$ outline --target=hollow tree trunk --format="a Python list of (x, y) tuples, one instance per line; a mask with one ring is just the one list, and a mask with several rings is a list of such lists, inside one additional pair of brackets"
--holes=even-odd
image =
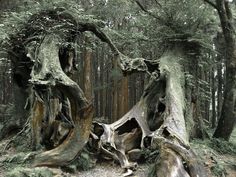
[[(153, 143), (159, 146), (160, 150), (160, 158), (156, 164), (156, 173), (158, 177), (165, 176), (179, 176), (184, 177), (191, 176), (207, 176), (203, 168), (199, 162), (197, 162), (196, 156), (190, 148), (188, 140), (188, 133), (185, 126), (184, 109), (185, 104), (184, 101), (184, 96), (183, 79), (184, 81), (183, 75), (180, 64), (180, 59), (186, 57), (178, 50), (173, 52), (167, 53), (166, 56), (162, 57), (160, 63), (161, 75), (165, 75), (166, 84), (165, 93), (165, 101), (166, 109), (164, 113), (166, 114), (163, 118), (163, 124), (155, 131), (153, 139)], [(191, 170), (188, 171), (184, 165), (184, 160), (187, 164), (187, 168)]]
[[(185, 126), (184, 111), (184, 103), (182, 73), (179, 63), (185, 56), (180, 49), (169, 50), (160, 60), (160, 62), (147, 60), (140, 58), (131, 59), (120, 53), (107, 36), (93, 24), (89, 23), (80, 23), (76, 21), (76, 29), (78, 32), (91, 31), (104, 42), (110, 46), (115, 56), (117, 62), (117, 66), (126, 74), (137, 72), (147, 72), (152, 78), (150, 82), (147, 86), (139, 102), (127, 113), (119, 120), (109, 125), (95, 122), (92, 137), (95, 137), (95, 142), (100, 141), (96, 144), (101, 151), (119, 161), (124, 168), (129, 168), (135, 166), (131, 159), (135, 160), (142, 149), (148, 146), (159, 149), (160, 153), (160, 160), (156, 166), (157, 171), (156, 176), (163, 176), (164, 169), (169, 177), (180, 176), (205, 176), (204, 172), (201, 167), (197, 162), (194, 154), (189, 147), (188, 136)], [(59, 47), (62, 40), (56, 35), (48, 34), (42, 40), (39, 46), (35, 47), (33, 42), (27, 44), (28, 53), (33, 63), (33, 67), (30, 76), (29, 82), (33, 89), (32, 92), (33, 97), (32, 104), (32, 136), (36, 149), (41, 143), (48, 144), (48, 150), (39, 154), (35, 157), (35, 166), (48, 165), (53, 166), (57, 165), (61, 166), (73, 160), (88, 140), (93, 111), (93, 107), (88, 102), (78, 84), (73, 81), (65, 74), (70, 72), (71, 65), (67, 58), (59, 58)], [(182, 164), (186, 163), (187, 168)], [(107, 147), (110, 143), (111, 148)]]
[(197, 160), (196, 156), (189, 146), (188, 135), (185, 125), (184, 111), (185, 105), (184, 90), (183, 86), (184, 82), (183, 74), (181, 69), (180, 60), (185, 58), (185, 57), (179, 48), (165, 52), (167, 53), (161, 57), (159, 64), (159, 69), (157, 63), (148, 61), (143, 59), (136, 59), (130, 60), (127, 58), (120, 58), (121, 67), (125, 72), (142, 71), (148, 71), (151, 75), (152, 79), (147, 86), (139, 102), (126, 114), (122, 118), (111, 124), (106, 124), (95, 122), (93, 132), (99, 141), (97, 144), (97, 148), (101, 150), (104, 154), (120, 162), (122, 167), (128, 169), (135, 167), (136, 165), (135, 161), (140, 157), (141, 150), (149, 146), (160, 151), (160, 156), (155, 166), (156, 171), (155, 176), (161, 177), (165, 176), (172, 177), (176, 176), (187, 177), (207, 176), (201, 164)]
[[(26, 105), (30, 108), (26, 112), (31, 112), (32, 145), (34, 149), (41, 149), (41, 145), (45, 147), (47, 151), (41, 153), (36, 155), (34, 165), (39, 166), (45, 165), (56, 166), (61, 166), (73, 160), (87, 142), (89, 136), (93, 113), (93, 106), (89, 104), (78, 84), (69, 77), (73, 73), (74, 65), (73, 48), (70, 44), (73, 42), (74, 32), (80, 34), (86, 31), (91, 31), (101, 40), (108, 43), (115, 55), (119, 55), (119, 52), (107, 36), (95, 25), (91, 23), (85, 23), (77, 21), (73, 16), (65, 12), (58, 12), (57, 9), (33, 15), (29, 22), (34, 24), (36, 18), (51, 19), (55, 22), (65, 18), (75, 24), (76, 28), (69, 27), (68, 33), (57, 33), (58, 31), (51, 32), (38, 30), (27, 25), (25, 31), (31, 33), (29, 38), (20, 38), (18, 33), (12, 37), (12, 41), (13, 49), (17, 51), (17, 57), (11, 55), (11, 51), (8, 56), (12, 58), (14, 69), (14, 79), (17, 83), (26, 93), (26, 98), (30, 96), (29, 104)], [(36, 31), (40, 34), (40, 39), (34, 36)], [(23, 110), (22, 104), (26, 104), (22, 102), (19, 108)], [(45, 28), (50, 28), (46, 22)], [(45, 18), (45, 16), (50, 16), (50, 18)], [(21, 63), (25, 63), (22, 68)]]
[[(30, 82), (34, 89), (35, 98), (32, 110), (32, 136), (35, 148), (41, 145), (39, 144), (46, 141), (60, 141), (56, 145), (61, 144), (55, 147), (52, 143), (52, 149), (37, 155), (35, 159), (35, 166), (48, 165), (62, 165), (72, 160), (84, 146), (87, 141), (89, 135), (91, 122), (92, 121), (93, 107), (89, 105), (82, 91), (79, 86), (66, 75), (62, 69), (58, 54), (59, 54), (59, 49), (58, 45), (60, 41), (60, 37), (53, 35), (46, 35), (39, 49), (38, 58), (37, 62), (42, 65), (35, 63), (31, 73), (31, 78)], [(64, 103), (69, 110), (63, 110)], [(62, 134), (64, 137), (57, 137), (57, 134)], [(58, 126), (54, 126), (57, 122)], [(63, 129), (63, 133), (59, 131)], [(53, 131), (53, 135), (49, 133)]]

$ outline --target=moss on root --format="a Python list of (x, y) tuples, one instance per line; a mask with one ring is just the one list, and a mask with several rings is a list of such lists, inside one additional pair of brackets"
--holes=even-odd
[(62, 170), (69, 173), (75, 173), (77, 171), (86, 171), (94, 167), (95, 167), (96, 161), (92, 159), (94, 158), (88, 153), (89, 152), (84, 151), (82, 152), (81, 152), (79, 156), (73, 161), (69, 164), (67, 165), (62, 167)]
[(191, 146), (194, 147), (195, 150), (198, 155), (198, 156), (202, 161), (207, 169), (209, 169), (209, 173), (211, 173), (211, 176), (217, 177), (220, 176), (224, 176), (231, 173), (235, 171), (236, 148), (236, 144), (233, 142), (228, 142), (220, 139), (216, 139), (212, 138), (213, 139), (199, 140), (195, 140), (191, 142)]
[(54, 175), (52, 171), (48, 168), (47, 167), (33, 168), (34, 169), (30, 168), (26, 168), (18, 167), (14, 169), (6, 174), (6, 177), (53, 177)]

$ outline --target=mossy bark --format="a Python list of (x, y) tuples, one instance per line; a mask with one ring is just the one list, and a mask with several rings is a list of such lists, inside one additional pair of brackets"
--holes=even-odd
[[(69, 162), (75, 158), (79, 151), (83, 148), (87, 141), (90, 131), (90, 127), (92, 122), (93, 106), (88, 104), (83, 92), (77, 84), (66, 75), (62, 69), (58, 54), (59, 54), (59, 46), (60, 38), (55, 35), (46, 35), (40, 46), (37, 61), (35, 61), (33, 69), (32, 69), (30, 82), (33, 86), (34, 90), (35, 99), (32, 110), (32, 137), (34, 147), (39, 147), (43, 142), (50, 141), (56, 141), (51, 138), (58, 138), (57, 136), (53, 136), (49, 132), (55, 131), (62, 134), (60, 130), (65, 123), (69, 124), (67, 128), (68, 133), (63, 135), (64, 140), (58, 143), (58, 147), (53, 146), (51, 150), (42, 153), (36, 156), (35, 161), (36, 166), (46, 165), (53, 166), (60, 166)], [(63, 112), (63, 105), (65, 98), (69, 100), (70, 109), (71, 113), (71, 117), (70, 118), (69, 113)], [(54, 121), (59, 121), (58, 131), (54, 127), (52, 127)], [(55, 99), (59, 99), (58, 103), (53, 103), (53, 100), (56, 101)], [(43, 136), (44, 134), (48, 134), (48, 136)]]
[[(128, 162), (127, 154), (132, 150), (138, 148), (140, 149), (149, 146), (159, 149), (160, 153), (160, 158), (155, 167), (157, 172), (155, 176), (168, 176), (172, 177), (180, 175), (193, 177), (198, 176), (204, 177), (206, 175), (202, 167), (189, 147), (188, 134), (185, 127), (186, 121), (184, 115), (185, 103), (183, 83), (183, 74), (181, 68), (181, 60), (185, 59), (184, 52), (180, 48), (169, 49), (159, 61), (152, 61), (141, 58), (132, 59), (122, 54), (118, 50), (107, 36), (93, 24), (87, 23), (80, 23), (76, 21), (78, 26), (77, 32), (91, 31), (99, 38), (110, 46), (114, 54), (117, 61), (117, 65), (125, 75), (135, 72), (145, 72), (150, 75), (151, 79), (140, 100), (132, 109), (119, 120), (109, 125), (98, 123), (96, 124), (103, 128), (107, 136), (100, 137), (101, 142), (98, 147), (119, 161), (124, 168), (130, 168), (136, 164)], [(47, 165), (50, 166), (59, 166), (64, 165), (74, 159), (87, 142), (89, 137), (92, 120), (93, 110), (93, 106), (89, 104), (78, 84), (71, 79), (62, 68), (72, 68), (63, 66), (62, 61), (69, 58), (59, 58), (59, 54), (61, 39), (58, 35), (52, 34), (46, 34), (41, 40), (39, 46), (35, 46), (32, 40), (27, 45), (28, 53), (27, 57), (31, 59), (32, 65), (32, 69), (27, 69), (25, 80), (32, 88), (32, 106), (31, 110), (32, 136), (35, 149), (43, 145), (49, 144), (47, 151), (36, 155), (34, 165), (39, 166)], [(104, 148), (108, 141), (112, 147), (112, 153), (108, 151)], [(152, 138), (151, 144), (145, 142), (145, 138)], [(51, 141), (53, 137), (57, 137), (52, 143)], [(56, 145), (54, 141), (59, 141)], [(66, 107), (70, 109), (62, 109)]]
[(221, 113), (217, 128), (216, 129), (213, 136), (217, 138), (222, 138), (228, 141), (233, 130), (236, 122), (236, 67), (236, 56), (235, 31), (233, 21), (233, 17), (232, 10), (230, 7), (230, 2), (226, 1), (216, 0), (215, 8), (216, 8), (220, 19), (222, 31), (224, 36), (225, 43), (226, 57), (226, 81), (224, 93), (224, 99), (221, 111)]
[(180, 49), (175, 49), (168, 52), (160, 59), (160, 74), (164, 76), (166, 82), (166, 86), (164, 92), (165, 96), (165, 104), (166, 108), (164, 112), (163, 123), (154, 133), (153, 140), (153, 146), (159, 147), (160, 153), (160, 157), (156, 163), (156, 176), (160, 177), (163, 176), (168, 176), (172, 177), (177, 176), (185, 177), (192, 176), (207, 176), (206, 172), (201, 164), (197, 159), (197, 157), (192, 151), (189, 145), (189, 139), (188, 133), (186, 129), (186, 121), (184, 115), (185, 108), (184, 83), (184, 75), (182, 71), (181, 65), (181, 61), (187, 58)]
[(189, 136), (186, 127), (186, 121), (184, 115), (185, 107), (184, 73), (183, 75), (181, 63), (187, 57), (180, 48), (169, 49), (160, 59), (159, 62), (149, 61), (142, 59), (138, 59), (130, 60), (128, 57), (120, 58), (120, 63), (124, 72), (131, 72), (138, 71), (147, 72), (151, 75), (151, 79), (138, 103), (126, 114), (122, 118), (111, 124), (106, 124), (95, 122), (93, 131), (95, 139), (94, 142), (98, 142), (98, 148), (106, 155), (119, 161), (122, 167), (127, 169), (134, 168), (136, 164), (131, 162), (131, 156), (135, 151), (137, 159), (142, 149), (149, 147), (159, 151), (159, 157), (155, 163), (155, 172), (154, 176), (162, 177), (164, 176), (173, 177), (177, 176), (186, 177), (208, 176), (207, 175), (202, 165), (198, 160), (197, 157), (191, 149), (189, 143)]

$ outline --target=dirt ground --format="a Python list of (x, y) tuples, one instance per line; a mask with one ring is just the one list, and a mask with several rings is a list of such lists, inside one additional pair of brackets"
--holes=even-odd
[[(88, 171), (83, 172), (79, 172), (78, 175), (78, 176), (83, 177), (96, 177), (94, 176), (101, 177), (119, 177), (123, 175), (124, 173), (124, 171), (117, 165), (112, 165), (107, 163), (103, 163), (101, 164), (97, 164), (95, 168)], [(136, 172), (135, 170), (133, 176), (138, 177), (147, 177), (148, 175), (148, 169), (149, 171), (148, 165), (139, 165), (139, 166)]]

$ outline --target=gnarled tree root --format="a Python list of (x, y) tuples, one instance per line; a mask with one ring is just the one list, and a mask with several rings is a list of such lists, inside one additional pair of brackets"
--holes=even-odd
[[(63, 103), (51, 104), (57, 108), (45, 109), (52, 99), (47, 98), (51, 96), (56, 101), (57, 99), (62, 100), (62, 95), (69, 99), (69, 103), (71, 111), (71, 117), (60, 117), (61, 121), (69, 121), (72, 128), (70, 128), (65, 140), (57, 147), (40, 154), (35, 157), (35, 166), (49, 165), (52, 166), (60, 166), (65, 164), (74, 159), (81, 149), (83, 148), (87, 141), (90, 133), (90, 127), (92, 122), (93, 110), (93, 106), (89, 105), (80, 87), (63, 72), (61, 67), (58, 54), (59, 52), (58, 44), (60, 39), (56, 36), (52, 35), (47, 35), (44, 39), (40, 47), (38, 55), (38, 59), (43, 66), (39, 68), (33, 68), (31, 82), (35, 88), (35, 92), (38, 96), (33, 106), (32, 121), (32, 128), (34, 144), (36, 146), (40, 144), (42, 140), (42, 132), (46, 131), (46, 128), (50, 129), (53, 121), (55, 121), (55, 116), (63, 109), (58, 107)], [(44, 120), (45, 127), (42, 126)], [(44, 92), (45, 88), (48, 92)], [(51, 92), (51, 95), (47, 95)]]
[[(148, 146), (159, 151), (159, 155), (155, 164), (155, 172), (152, 176), (165, 177), (203, 177), (207, 176), (206, 172), (194, 153), (190, 148), (188, 138), (188, 133), (185, 126), (184, 109), (184, 95), (182, 82), (183, 78), (180, 62), (185, 56), (180, 49), (172, 49), (161, 57), (158, 68), (153, 72), (160, 73), (159, 78), (153, 78), (145, 89), (144, 93), (139, 102), (124, 116), (119, 120), (109, 125), (95, 122), (93, 133), (95, 134), (100, 148), (107, 154), (112, 157), (113, 156), (118, 160), (123, 168), (130, 168), (130, 160), (128, 155), (130, 151), (137, 148), (142, 149), (146, 148)], [(133, 134), (137, 129), (140, 129), (142, 133), (138, 136), (138, 130), (135, 137)], [(130, 70), (132, 70), (133, 66), (129, 64)], [(132, 142), (140, 143), (135, 146)], [(141, 62), (142, 65), (146, 63)], [(147, 69), (149, 67), (142, 67)], [(118, 154), (123, 154), (119, 156)]]
[(55, 148), (49, 151), (44, 152), (36, 156), (34, 166), (61, 166), (66, 164), (73, 160), (78, 154), (82, 149), (87, 142), (87, 140), (89, 136), (90, 130), (89, 132), (90, 127), (89, 126), (92, 119), (93, 113), (93, 108), (91, 105), (79, 111), (79, 115), (77, 115), (77, 118), (81, 119), (83, 121), (78, 121), (75, 125), (75, 127), (69, 134), (62, 144)]

